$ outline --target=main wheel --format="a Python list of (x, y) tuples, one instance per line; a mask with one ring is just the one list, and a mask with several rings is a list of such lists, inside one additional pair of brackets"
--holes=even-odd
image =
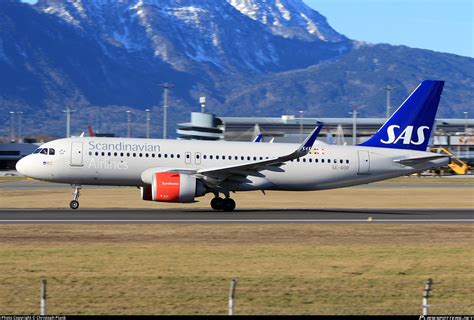
[(212, 208), (212, 209), (217, 210), (222, 210), (223, 208), (224, 199), (220, 198), (221, 197), (216, 197), (212, 199), (210, 204)]
[(76, 200), (72, 200), (70, 203), (70, 208), (75, 210), (76, 209), (80, 208), (79, 207), (79, 202)]
[(227, 212), (231, 212), (235, 210), (236, 204), (234, 200), (230, 198), (225, 198), (223, 202), (223, 210)]

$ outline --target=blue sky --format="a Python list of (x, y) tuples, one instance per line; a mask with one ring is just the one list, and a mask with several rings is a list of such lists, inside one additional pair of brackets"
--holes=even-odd
[[(474, 1), (470, 0), (303, 0), (310, 6), (325, 16), (334, 29), (352, 39), (365, 41), (373, 43), (387, 43), (397, 45), (405, 45), (416, 48), (421, 48), (467, 56), (474, 57), (473, 38)], [(23, 0), (27, 2), (36, 2), (36, 0)]]
[(310, 6), (326, 17), (330, 25), (337, 31), (352, 39), (365, 41), (373, 43), (387, 43), (397, 45), (401, 44), (416, 48), (421, 48), (467, 56), (474, 57), (473, 38), (474, 1), (470, 0), (303, 0)]

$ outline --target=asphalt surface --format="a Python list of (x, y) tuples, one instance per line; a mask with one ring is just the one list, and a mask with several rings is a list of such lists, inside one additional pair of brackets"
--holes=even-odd
[(173, 209), (169, 210), (117, 209), (79, 209), (75, 211), (59, 209), (1, 209), (0, 214), (0, 224), (285, 224), (289, 223), (308, 224), (333, 223), (474, 223), (474, 210), (460, 209), (372, 209), (368, 210), (358, 209), (271, 209), (267, 210), (261, 209), (246, 209), (233, 212), (219, 212), (208, 210), (187, 210)]

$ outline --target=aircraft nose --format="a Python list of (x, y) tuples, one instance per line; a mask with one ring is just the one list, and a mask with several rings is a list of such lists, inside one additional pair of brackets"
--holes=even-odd
[(29, 176), (28, 173), (28, 156), (19, 160), (16, 164), (16, 169), (20, 174), (25, 176)]

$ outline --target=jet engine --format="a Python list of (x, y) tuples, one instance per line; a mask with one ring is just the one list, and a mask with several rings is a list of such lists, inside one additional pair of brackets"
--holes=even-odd
[(206, 188), (201, 181), (197, 180), (195, 176), (191, 175), (174, 172), (157, 172), (152, 175), (152, 184), (141, 188), (142, 199), (147, 201), (166, 202), (170, 202), (187, 203), (194, 202), (195, 197), (205, 196)]

